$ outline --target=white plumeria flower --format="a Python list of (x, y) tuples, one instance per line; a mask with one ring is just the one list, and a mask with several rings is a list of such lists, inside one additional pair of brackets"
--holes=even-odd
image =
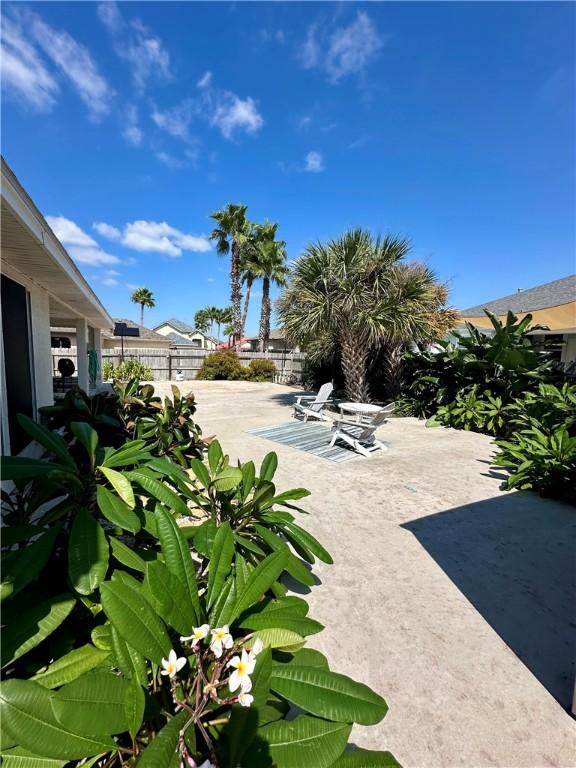
[(238, 702), (241, 706), (248, 707), (253, 703), (254, 697), (250, 694), (241, 692), (238, 696)]
[(231, 693), (235, 692), (239, 687), (242, 693), (248, 693), (252, 687), (252, 682), (249, 676), (255, 669), (256, 659), (243, 649), (241, 656), (234, 656), (227, 664), (234, 668), (228, 683)]
[(163, 668), (160, 673), (163, 675), (167, 675), (172, 679), (179, 672), (186, 663), (187, 659), (183, 657), (178, 658), (176, 653), (173, 648), (169, 654), (168, 659), (162, 658), (161, 663)]
[(230, 649), (233, 644), (233, 639), (229, 631), (229, 625), (225, 625), (221, 627), (211, 630), (212, 638), (210, 645), (210, 648), (216, 657), (217, 658), (221, 658), (224, 649)]
[(180, 639), (182, 642), (191, 641), (195, 644), (206, 638), (210, 630), (209, 624), (204, 624), (198, 627), (193, 627), (191, 636), (181, 636)]
[(215, 768), (215, 767), (209, 760), (205, 760), (198, 768)]
[(263, 650), (264, 646), (263, 642), (260, 638), (256, 638), (256, 639), (252, 646), (249, 653), (254, 657), (255, 657)]

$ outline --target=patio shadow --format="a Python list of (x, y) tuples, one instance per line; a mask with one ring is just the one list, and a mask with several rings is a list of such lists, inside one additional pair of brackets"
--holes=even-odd
[(570, 709), (574, 686), (576, 637), (574, 617), (575, 596), (576, 510), (570, 506), (544, 499), (527, 492), (517, 492), (463, 506), (415, 520), (402, 526), (413, 533), (421, 544), (454, 583), (504, 641), (563, 707)]

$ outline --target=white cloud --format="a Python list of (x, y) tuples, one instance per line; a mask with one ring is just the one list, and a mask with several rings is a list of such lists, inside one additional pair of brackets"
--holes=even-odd
[(138, 19), (131, 19), (128, 23), (124, 20), (116, 3), (111, 0), (107, 0), (98, 6), (98, 14), (101, 21), (108, 29), (112, 36), (115, 52), (122, 59), (128, 62), (131, 68), (133, 81), (137, 89), (141, 92), (145, 90), (148, 80), (154, 78), (167, 81), (173, 78), (171, 67), (169, 52), (165, 49), (161, 40), (152, 34), (148, 28)]
[[(142, 252), (151, 252), (162, 253), (172, 257), (181, 256), (183, 251), (205, 252), (211, 250), (211, 245), (206, 237), (185, 233), (171, 226), (166, 222), (159, 222), (143, 220), (136, 220), (125, 225), (121, 233), (121, 243), (127, 248)], [(119, 229), (103, 222), (98, 222), (98, 231), (106, 237), (106, 231), (111, 232), (112, 239), (117, 239), (117, 233), (120, 234)]]
[(104, 222), (94, 222), (92, 226), (95, 231), (102, 236), (112, 240), (121, 240), (121, 231), (117, 228)]
[(348, 76), (361, 74), (376, 57), (383, 45), (384, 41), (368, 14), (359, 10), (355, 20), (346, 27), (340, 27), (330, 33), (325, 30), (320, 32), (317, 24), (313, 24), (308, 28), (307, 35), (298, 52), (298, 57), (302, 66), (308, 69), (317, 67), (322, 69), (333, 84)]
[(1, 23), (2, 51), (2, 87), (6, 92), (19, 101), (23, 100), (27, 105), (39, 112), (48, 112), (54, 107), (59, 90), (58, 84), (54, 78), (48, 71), (37, 51), (25, 38), (21, 26), (3, 13)]
[(250, 96), (243, 100), (231, 92), (224, 92), (218, 99), (213, 113), (210, 119), (211, 124), (218, 127), (224, 137), (230, 139), (236, 131), (244, 131), (248, 133), (256, 133), (262, 126), (264, 121), (257, 108), (256, 103)]
[(183, 167), (184, 161), (165, 151), (162, 150), (155, 152), (155, 156), (159, 162), (160, 162), (168, 168), (174, 170)]
[(206, 282), (213, 283), (215, 282), (215, 278), (212, 277), (208, 277)]
[(70, 81), (93, 118), (98, 119), (109, 113), (113, 91), (106, 81), (100, 74), (96, 65), (87, 49), (79, 43), (65, 31), (57, 30), (50, 26), (35, 14), (29, 14), (27, 21), (27, 27), (38, 44), (44, 52)]
[(316, 173), (324, 171), (325, 168), (322, 155), (316, 151), (310, 151), (305, 158), (305, 163), (304, 170), (308, 172), (312, 172)]
[(101, 280), (102, 284), (108, 287), (116, 287), (119, 285), (119, 281), (117, 278), (113, 277), (105, 277)]
[(197, 87), (201, 89), (206, 88), (211, 85), (213, 75), (211, 71), (206, 71), (203, 75), (197, 82)]
[(102, 251), (94, 239), (80, 228), (74, 221), (61, 216), (48, 216), (44, 217), (56, 236), (66, 248), (70, 256), (78, 263), (94, 266), (120, 263), (118, 257)]
[(47, 222), (56, 236), (63, 244), (67, 245), (89, 247), (97, 247), (96, 241), (86, 233), (73, 221), (61, 216), (51, 216), (49, 215), (45, 217)]
[(185, 99), (173, 108), (163, 111), (154, 107), (151, 116), (154, 123), (160, 128), (170, 135), (185, 140), (189, 140), (189, 129), (193, 114), (193, 104), (191, 99)]
[(139, 126), (138, 111), (137, 107), (133, 104), (129, 104), (126, 108), (122, 120), (122, 134), (126, 141), (134, 146), (138, 146), (141, 144), (143, 137), (143, 132)]

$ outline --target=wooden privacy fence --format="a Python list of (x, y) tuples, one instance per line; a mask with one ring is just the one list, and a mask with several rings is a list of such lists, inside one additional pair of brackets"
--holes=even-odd
[[(210, 354), (211, 350), (193, 349), (172, 350), (145, 348), (133, 348), (124, 351), (124, 360), (138, 360), (152, 370), (155, 381), (175, 380), (180, 373), (184, 379), (195, 379), (205, 357)], [(277, 370), (275, 380), (279, 383), (296, 383), (301, 381), (303, 362), (306, 354), (297, 352), (271, 352), (261, 353), (240, 351), (238, 356), (242, 366), (248, 367), (251, 360), (264, 359), (273, 361)], [(77, 354), (75, 346), (68, 349), (52, 348), (54, 375), (58, 376), (58, 360), (63, 357), (71, 359), (77, 369)], [(119, 349), (102, 350), (102, 364), (110, 362), (116, 367), (121, 361), (121, 353)]]

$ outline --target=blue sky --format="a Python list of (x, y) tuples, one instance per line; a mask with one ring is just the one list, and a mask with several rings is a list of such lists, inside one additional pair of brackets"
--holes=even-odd
[[(147, 314), (147, 326), (173, 316), (189, 322), (201, 306), (228, 304), (228, 266), (205, 239), (212, 226), (208, 214), (229, 202), (246, 202), (252, 221), (274, 220), (293, 260), (310, 241), (327, 239), (357, 225), (410, 237), (415, 258), (426, 260), (451, 287), (451, 302), (460, 308), (569, 274), (575, 269), (575, 99), (574, 4), (549, 2), (369, 3), (45, 3), (4, 3), (3, 32), (4, 49), (2, 151), (10, 165), (69, 250), (112, 315), (137, 318), (137, 308), (128, 300), (132, 287), (144, 284), (154, 292), (158, 306)], [(259, 296), (255, 296), (247, 330), (256, 333)]]

